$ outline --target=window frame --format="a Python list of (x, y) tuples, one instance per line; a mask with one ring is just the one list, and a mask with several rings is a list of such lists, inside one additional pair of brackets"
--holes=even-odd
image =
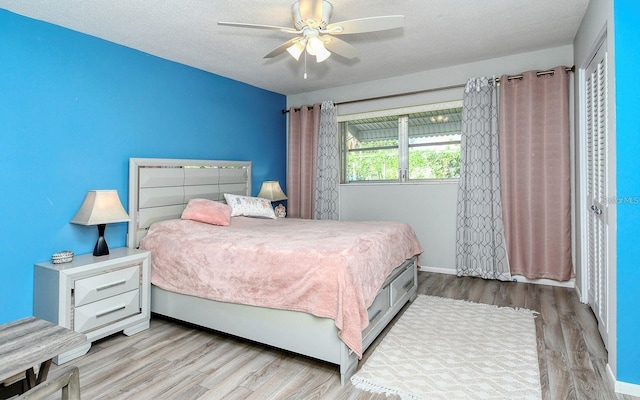
[[(356, 185), (365, 184), (412, 184), (419, 183), (423, 184), (446, 183), (457, 183), (460, 178), (437, 178), (409, 179), (409, 151), (411, 147), (426, 147), (422, 145), (409, 144), (408, 127), (408, 115), (423, 112), (443, 110), (454, 108), (460, 108), (464, 105), (462, 99), (460, 99), (414, 106), (342, 115), (338, 116), (339, 135), (340, 167), (340, 184)], [(379, 117), (389, 117), (394, 116), (399, 118), (398, 133), (398, 164), (399, 168), (398, 179), (390, 180), (368, 180), (348, 181), (346, 175), (347, 171), (345, 167), (347, 160), (347, 155), (350, 150), (344, 148), (346, 141), (344, 137), (346, 133), (341, 123), (346, 122)], [(435, 146), (445, 144), (451, 144), (457, 142), (444, 142), (442, 143), (432, 143), (427, 146)], [(379, 148), (365, 148), (364, 151), (376, 149)], [(395, 148), (395, 146), (387, 146), (390, 148)]]

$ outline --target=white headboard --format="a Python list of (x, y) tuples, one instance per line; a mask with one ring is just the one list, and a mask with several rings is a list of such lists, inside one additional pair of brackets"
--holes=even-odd
[(129, 165), (129, 213), (131, 220), (128, 225), (127, 246), (131, 248), (137, 248), (141, 239), (145, 236), (151, 224), (158, 221), (179, 218), (191, 198), (204, 198), (224, 202), (224, 193), (251, 195), (251, 161), (241, 161), (131, 158)]

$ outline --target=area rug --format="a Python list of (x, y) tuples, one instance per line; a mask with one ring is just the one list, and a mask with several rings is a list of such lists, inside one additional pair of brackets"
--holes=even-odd
[(402, 399), (541, 399), (541, 391), (534, 318), (534, 311), (508, 308), (421, 295), (408, 308), (357, 373), (350, 379), (357, 388), (373, 392), (399, 395)]

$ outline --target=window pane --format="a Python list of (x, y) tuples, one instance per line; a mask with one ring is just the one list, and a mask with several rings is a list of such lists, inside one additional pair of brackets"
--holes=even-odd
[(437, 179), (458, 178), (460, 169), (461, 116), (462, 112), (461, 102), (452, 102), (421, 106), (420, 110), (397, 110), (397, 114), (382, 112), (347, 119), (339, 124), (341, 135), (341, 182), (370, 181), (400, 181), (399, 170), (403, 172), (403, 180)]
[(460, 146), (459, 142), (443, 145), (422, 145), (418, 147), (409, 147), (409, 179), (437, 179), (458, 178), (460, 173)]
[(398, 180), (398, 152), (397, 147), (394, 149), (382, 149), (374, 150), (352, 151), (348, 153), (347, 160), (347, 182), (357, 181), (386, 180)]
[(409, 179), (437, 179), (458, 178), (460, 170), (460, 147), (461, 121), (462, 107), (409, 114)]
[(390, 117), (379, 117), (346, 122), (343, 123), (344, 149), (346, 153), (344, 171), (346, 182), (359, 181), (384, 180), (398, 180), (398, 119), (395, 115)]

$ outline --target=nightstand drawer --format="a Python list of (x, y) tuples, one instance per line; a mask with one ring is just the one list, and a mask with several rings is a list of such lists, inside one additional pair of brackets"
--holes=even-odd
[(74, 304), (76, 307), (139, 288), (140, 282), (140, 266), (136, 265), (131, 267), (118, 270), (78, 280), (75, 281), (75, 297)]
[(395, 305), (398, 300), (409, 291), (410, 288), (415, 285), (415, 279), (414, 272), (413, 268), (409, 268), (395, 279), (391, 284), (391, 306)]
[(112, 322), (140, 312), (140, 304), (139, 295), (140, 291), (138, 289), (114, 296), (82, 306), (74, 308), (74, 330), (77, 332), (85, 332), (103, 326)]

